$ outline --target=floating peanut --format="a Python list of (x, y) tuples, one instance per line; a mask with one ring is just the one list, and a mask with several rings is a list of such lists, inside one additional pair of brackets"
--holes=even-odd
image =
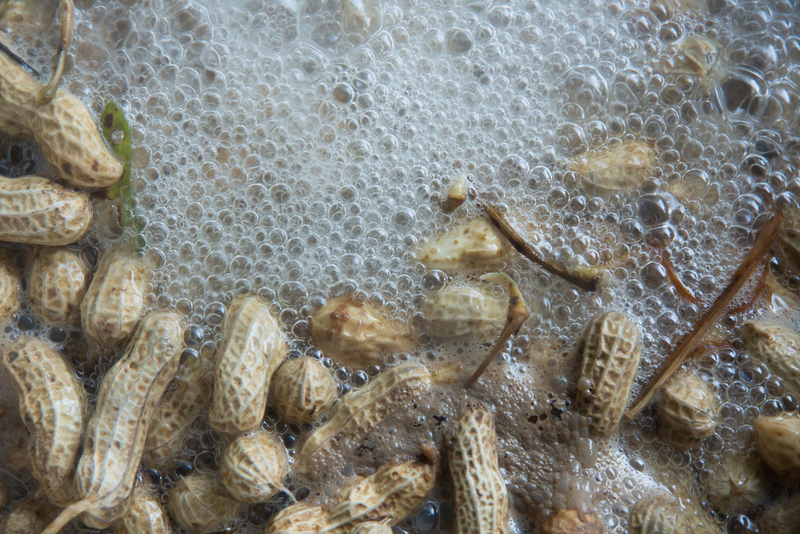
[(8, 254), (4, 250), (0, 254), (0, 320), (6, 319), (15, 311), (20, 307), (20, 292), (21, 280), (19, 272), (14, 266)]
[(762, 504), (769, 497), (770, 484), (766, 474), (760, 464), (758, 460), (745, 453), (737, 454), (731, 453), (724, 455), (719, 466), (711, 469), (711, 478), (706, 482), (707, 492), (707, 499), (719, 512), (730, 513), (737, 511), (752, 509)]
[[(40, 145), (45, 156), (58, 177), (74, 186), (101, 188), (110, 187), (123, 176), (123, 164), (110, 152), (100, 134), (97, 126), (86, 106), (73, 96), (60, 90), (48, 104), (36, 105), (36, 96), (43, 88), (18, 64), (5, 54), (0, 51), (0, 130), (12, 136), (33, 136)], [(66, 243), (43, 243), (53, 245)]]
[[(74, 191), (38, 176), (28, 176), (12, 179), (0, 176), (0, 241), (51, 246), (67, 245), (78, 241), (87, 231), (92, 220), (92, 209), (89, 197), (86, 193)], [(0, 82), (0, 96), (2, 93), (2, 82)]]
[(168, 502), (168, 509), (177, 523), (184, 528), (206, 533), (221, 530), (235, 521), (239, 515), (241, 504), (228, 495), (224, 488), (219, 485), (213, 476), (205, 474), (193, 474), (181, 479), (171, 491)]
[(31, 306), (38, 315), (48, 322), (63, 323), (71, 323), (77, 320), (80, 310), (80, 306), (89, 284), (90, 270), (78, 254), (68, 249), (47, 247), (37, 251), (27, 273), (28, 291)]
[(76, 498), (73, 481), (78, 461), (82, 435), (86, 418), (86, 401), (83, 390), (71, 368), (60, 354), (43, 342), (35, 338), (25, 338), (3, 349), (0, 364), (10, 377), (19, 396), (20, 412), (31, 436), (32, 445), (28, 452), (31, 471), (49, 500), (60, 507), (71, 504)]
[(800, 399), (800, 335), (792, 329), (773, 323), (759, 321), (746, 323), (742, 331), (742, 335), (747, 351), (753, 359), (766, 365), (772, 373), (778, 376), (784, 383), (787, 393)]
[(274, 434), (270, 434), (260, 428), (235, 438), (224, 450), (220, 464), (220, 478), (223, 485), (233, 497), (242, 502), (249, 503), (265, 502), (284, 487), (282, 481), (287, 471), (287, 454), (284, 445)]
[(295, 466), (298, 471), (305, 472), (312, 468), (311, 461), (316, 455), (329, 448), (333, 439), (348, 435), (362, 436), (379, 424), (396, 405), (397, 398), (403, 390), (407, 390), (412, 394), (416, 395), (425, 390), (430, 384), (430, 375), (424, 367), (417, 364), (406, 364), (384, 371), (362, 389), (346, 396), (335, 413), (328, 422), (321, 426), (308, 437), (299, 449), (295, 457)]
[(133, 490), (137, 471), (141, 461), (150, 420), (162, 395), (174, 377), (179, 364), (182, 328), (180, 315), (169, 312), (152, 312), (143, 319), (122, 358), (113, 365), (103, 378), (98, 395), (96, 409), (87, 427), (83, 453), (77, 467), (75, 487), (81, 500), (65, 509), (62, 513), (46, 530), (43, 534), (54, 534), (79, 513), (85, 525), (95, 528), (105, 528), (124, 514)]
[(486, 219), (477, 218), (456, 227), (437, 237), (433, 237), (420, 245), (416, 252), (416, 258), (428, 269), (437, 269), (447, 272), (460, 272), (466, 270), (494, 270), (503, 264), (511, 247), (494, 227)]
[(225, 317), (221, 345), (216, 358), (214, 372), (214, 388), (209, 416), (210, 426), (221, 433), (234, 434), (255, 429), (261, 424), (266, 410), (269, 386), (272, 376), (287, 352), (287, 347), (279, 326), (269, 307), (255, 296), (242, 296), (233, 301)]
[(778, 416), (760, 417), (753, 422), (756, 445), (765, 463), (774, 471), (780, 475), (793, 479), (800, 478), (800, 416), (796, 415), (783, 414)]
[(145, 447), (145, 455), (151, 465), (162, 469), (182, 450), (189, 427), (203, 411), (211, 398), (212, 384), (211, 362), (203, 351), (197, 355), (185, 352), (181, 357), (181, 364), (173, 384), (165, 394), (151, 420)]
[(599, 193), (605, 193), (638, 189), (643, 181), (648, 175), (655, 162), (655, 157), (651, 148), (645, 144), (637, 141), (625, 141), (599, 152), (584, 154), (574, 160), (571, 165), (572, 169), (582, 176), (584, 186)]
[(479, 339), (489, 340), (495, 338), (506, 323), (508, 307), (508, 299), (495, 296), (489, 291), (492, 286), (487, 283), (474, 286), (462, 286), (450, 285), (428, 294), (425, 309), (429, 334), (433, 337), (446, 339), (467, 336), (475, 336)]
[(353, 367), (360, 367), (380, 363), (384, 354), (410, 351), (415, 345), (414, 335), (406, 325), (399, 326), (392, 324), (391, 319), (381, 317), (380, 312), (368, 304), (357, 300), (349, 295), (328, 300), (325, 306), (315, 312), (311, 318), (312, 341), (329, 357), (341, 364)]
[(669, 57), (659, 63), (658, 67), (661, 72), (667, 74), (683, 74), (700, 77), (704, 79), (708, 77), (717, 62), (720, 46), (713, 41), (699, 35), (690, 33), (686, 35), (675, 44), (679, 53)]
[(706, 382), (696, 374), (691, 372), (685, 372), (674, 375), (663, 387), (661, 399), (659, 403), (659, 422), (661, 435), (674, 445), (685, 448), (692, 447), (714, 432), (717, 424), (719, 405), (714, 392)]
[(591, 320), (581, 342), (582, 361), (576, 401), (576, 406), (580, 412), (591, 419), (593, 429), (598, 435), (608, 436), (614, 431), (626, 407), (635, 374), (639, 364), (641, 350), (639, 328), (628, 317), (615, 312), (609, 312), (600, 315)]
[(52, 505), (44, 499), (40, 499), (36, 497), (28, 497), (12, 508), (0, 521), (0, 531), (4, 534), (39, 534), (53, 518), (56, 514)]
[(303, 357), (284, 362), (278, 369), (273, 379), (273, 406), (280, 418), (288, 422), (298, 424), (309, 423), (316, 420), (331, 408), (337, 397), (337, 384), (331, 372), (317, 360), (309, 357)]
[(632, 509), (628, 525), (628, 534), (689, 534), (687, 523), (681, 506), (677, 499), (667, 494), (651, 497), (647, 497), (639, 500)]
[(115, 534), (171, 534), (173, 531), (170, 525), (170, 521), (159, 499), (149, 492), (141, 487), (141, 484), (137, 483), (130, 501), (129, 507), (122, 517), (115, 521), (114, 526)]
[(118, 345), (132, 334), (143, 313), (145, 289), (150, 273), (143, 258), (126, 249), (117, 249), (107, 253), (102, 257), (81, 305), (81, 320), (85, 333), (93, 339), (110, 346)]
[(487, 408), (477, 407), (468, 410), (459, 421), (457, 433), (449, 448), (448, 456), (454, 488), (455, 522), (455, 531), (460, 533), (477, 532), (484, 534), (505, 534), (508, 530), (508, 497), (505, 483), (499, 469), (494, 416)]
[(542, 534), (603, 534), (603, 529), (602, 524), (596, 514), (592, 512), (585, 512), (577, 510), (559, 510), (542, 525)]

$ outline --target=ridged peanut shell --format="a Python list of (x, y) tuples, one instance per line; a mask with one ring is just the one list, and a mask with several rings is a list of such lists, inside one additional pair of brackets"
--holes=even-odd
[(691, 372), (679, 372), (664, 385), (659, 403), (659, 429), (662, 436), (674, 445), (684, 448), (693, 447), (715, 431), (717, 424), (719, 405), (716, 396), (709, 384), (696, 374)]
[(171, 491), (168, 501), (168, 507), (171, 514), (177, 524), (186, 529), (206, 533), (215, 532), (223, 529), (235, 521), (239, 515), (241, 504), (230, 496), (223, 487), (219, 485), (213, 476), (205, 474), (192, 474), (181, 479)]
[(659, 495), (654, 497), (648, 497), (638, 500), (631, 512), (628, 525), (628, 534), (690, 534), (681, 504), (672, 495)]
[(366, 522), (358, 525), (350, 531), (353, 534), (392, 534), (392, 528), (385, 522)]
[(794, 330), (779, 324), (762, 321), (746, 322), (742, 330), (742, 338), (745, 343), (746, 350), (753, 359), (766, 365), (773, 374), (778, 376), (783, 382), (787, 392), (800, 399), (800, 335)]
[(57, 511), (47, 500), (34, 497), (28, 497), (10, 509), (0, 521), (0, 533), (5, 534), (40, 534), (44, 529), (56, 515)]
[(427, 295), (425, 310), (428, 332), (432, 337), (446, 339), (474, 336), (480, 339), (494, 339), (504, 327), (508, 312), (508, 299), (495, 297), (488, 290), (492, 287), (485, 283), (483, 286), (459, 286), (449, 285), (437, 291), (432, 292)]
[(460, 272), (466, 270), (474, 270), (491, 271), (503, 264), (511, 247), (489, 221), (483, 218), (477, 218), (455, 227), (441, 235), (430, 238), (421, 244), (415, 252), (417, 260), (430, 270), (438, 269), (447, 272)]
[(337, 397), (337, 383), (330, 370), (313, 358), (303, 357), (284, 362), (278, 369), (273, 378), (273, 407), (281, 419), (291, 423), (300, 424), (314, 422), (330, 409)]
[(20, 306), (20, 296), (21, 278), (19, 272), (12, 263), (10, 255), (3, 251), (0, 254), (0, 322), (10, 317)]
[(584, 187), (599, 193), (608, 193), (638, 189), (643, 181), (649, 174), (650, 170), (655, 163), (655, 156), (653, 151), (647, 144), (637, 141), (626, 141), (597, 152), (588, 152), (574, 159), (571, 165), (572, 170), (581, 175)]
[(87, 231), (91, 223), (93, 215), (91, 203), (88, 194), (69, 189), (41, 177), (32, 175), (13, 179), (0, 176), (0, 241), (49, 246), (67, 245), (78, 241)]
[[(638, 326), (626, 316), (615, 312), (609, 312), (597, 316), (591, 320), (584, 334), (581, 344), (582, 359), (576, 405), (577, 409), (584, 415), (590, 418), (593, 431), (600, 435), (605, 436), (612, 434), (620, 420), (627, 404), (634, 377), (639, 365), (641, 350), (640, 338)], [(581, 387), (584, 381), (589, 387)]]
[(65, 248), (55, 248), (47, 247), (37, 251), (28, 269), (27, 277), (29, 301), (33, 310), (45, 321), (57, 323), (73, 323), (78, 319), (82, 302), (90, 281), (90, 270), (77, 253)]
[(793, 496), (779, 500), (771, 505), (763, 514), (758, 521), (759, 530), (760, 534), (796, 534), (800, 525), (800, 493), (795, 493)]
[(234, 498), (245, 503), (253, 503), (266, 502), (282, 488), (282, 481), (287, 472), (287, 454), (283, 443), (274, 435), (260, 429), (240, 435), (229, 444), (223, 452), (219, 470), (222, 484)]
[(116, 249), (103, 255), (81, 305), (81, 320), (85, 333), (91, 338), (109, 346), (115, 346), (121, 343), (133, 333), (143, 313), (146, 285), (150, 277), (150, 272), (144, 259), (125, 249)]
[(130, 501), (129, 507), (123, 516), (114, 523), (114, 534), (169, 534), (173, 532), (169, 518), (159, 499), (149, 492), (143, 489), (137, 484)]
[(731, 513), (757, 508), (769, 497), (770, 489), (770, 482), (759, 460), (746, 453), (731, 453), (723, 456), (722, 460), (718, 466), (709, 466), (710, 477), (706, 482), (706, 495), (708, 502), (712, 504), (716, 510), (725, 513)]
[(349, 530), (333, 530), (337, 528), (330, 523), (330, 519), (326, 510), (321, 506), (300, 503), (288, 507), (278, 513), (265, 527), (265, 534), (327, 534), (343, 532), (349, 534)]
[(780, 475), (792, 479), (800, 478), (800, 416), (796, 415), (783, 414), (775, 416), (759, 417), (753, 423), (756, 445), (765, 463), (774, 471)]

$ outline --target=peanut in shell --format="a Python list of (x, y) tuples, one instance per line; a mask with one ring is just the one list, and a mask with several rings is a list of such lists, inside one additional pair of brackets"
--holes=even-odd
[(171, 491), (168, 502), (169, 511), (177, 524), (188, 530), (205, 533), (216, 532), (235, 522), (239, 515), (242, 505), (230, 496), (227, 492), (216, 480), (214, 476), (207, 474), (190, 474), (179, 481)]
[(763, 321), (753, 321), (744, 324), (741, 335), (748, 353), (755, 361), (765, 364), (773, 374), (778, 376), (783, 382), (787, 392), (800, 399), (800, 335), (792, 329), (779, 324)]
[(124, 515), (114, 523), (114, 534), (171, 534), (173, 531), (170, 520), (159, 499), (151, 493), (143, 488), (137, 483), (128, 508)]
[(763, 416), (756, 419), (753, 423), (756, 445), (765, 463), (778, 474), (791, 480), (800, 479), (800, 415), (781, 414), (776, 416)]
[(18, 269), (14, 266), (10, 256), (5, 250), (0, 253), (0, 321), (7, 319), (20, 307), (20, 296), (21, 278)]
[(636, 503), (631, 511), (628, 526), (628, 534), (689, 534), (688, 526), (681, 505), (678, 500), (668, 494), (663, 494), (658, 496), (642, 498)]
[(719, 465), (709, 469), (711, 475), (706, 484), (706, 496), (709, 503), (717, 510), (724, 513), (732, 513), (738, 511), (750, 510), (758, 507), (769, 497), (770, 487), (770, 482), (758, 458), (753, 457), (745, 452), (725, 454)]
[(222, 455), (219, 472), (222, 484), (236, 500), (246, 503), (254, 503), (265, 502), (283, 488), (283, 479), (287, 472), (287, 452), (282, 442), (274, 435), (260, 428), (239, 436), (226, 447)]
[(480, 339), (489, 340), (495, 339), (505, 325), (508, 312), (508, 298), (497, 298), (489, 292), (490, 284), (482, 284), (474, 286), (460, 286), (450, 285), (428, 294), (425, 306), (428, 332), (433, 338), (446, 339), (459, 338), (465, 336), (475, 336)]
[(11, 508), (3, 517), (0, 521), (0, 531), (4, 534), (39, 534), (46, 526), (56, 516), (56, 511), (51, 503), (44, 499), (36, 497), (28, 497)]
[(661, 399), (658, 404), (659, 418), (659, 431), (665, 439), (674, 445), (683, 448), (691, 448), (713, 433), (717, 425), (719, 406), (716, 396), (711, 386), (695, 373), (688, 370), (675, 375), (663, 386)]
[(281, 419), (291, 423), (300, 424), (314, 422), (330, 409), (337, 398), (337, 383), (331, 372), (317, 360), (306, 356), (284, 362), (278, 369), (273, 378), (273, 407)]
[(88, 287), (90, 279), (90, 270), (77, 253), (65, 248), (46, 247), (37, 251), (28, 269), (27, 275), (29, 300), (32, 308), (44, 321), (56, 323), (74, 323), (79, 317), (81, 304)]
[(595, 513), (576, 510), (559, 510), (545, 522), (542, 527), (542, 534), (603, 534), (603, 529), (602, 523)]
[(415, 251), (416, 259), (424, 265), (429, 270), (437, 269), (450, 273), (455, 273), (467, 270), (479, 270), (485, 272), (493, 271), (502, 266), (512, 248), (505, 239), (492, 225), (489, 221), (483, 218), (477, 218), (455, 227), (441, 235), (433, 237), (423, 242)]

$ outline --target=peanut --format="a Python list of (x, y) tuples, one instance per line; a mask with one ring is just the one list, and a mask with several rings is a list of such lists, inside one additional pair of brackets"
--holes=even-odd
[(28, 497), (12, 508), (0, 521), (0, 531), (4, 534), (40, 534), (48, 523), (55, 515), (52, 505), (45, 500), (34, 497)]
[(719, 512), (728, 513), (755, 508), (767, 499), (769, 495), (770, 484), (766, 474), (758, 461), (747, 454), (729, 454), (724, 455), (719, 466), (711, 469), (712, 475), (707, 484), (707, 499)]
[(368, 304), (354, 299), (350, 294), (327, 301), (325, 306), (315, 312), (311, 318), (312, 341), (329, 357), (341, 364), (353, 367), (362, 367), (367, 365), (381, 363), (383, 354), (410, 351), (415, 343), (414, 336), (407, 326), (394, 326), (387, 318), (382, 318), (380, 312)]
[(209, 418), (210, 426), (221, 433), (234, 434), (255, 429), (261, 424), (266, 410), (270, 381), (277, 367), (286, 355), (287, 347), (279, 326), (268, 305), (254, 296), (243, 296), (234, 300), (225, 317), (220, 348), (216, 358), (214, 372), (214, 388)]
[(133, 490), (136, 476), (142, 457), (149, 424), (159, 400), (176, 373), (179, 363), (182, 330), (180, 316), (170, 312), (151, 312), (142, 320), (123, 357), (112, 366), (102, 380), (97, 400), (97, 407), (87, 427), (83, 453), (77, 467), (75, 487), (81, 500), (65, 509), (62, 513), (46, 530), (44, 534), (54, 534), (79, 513), (85, 525), (95, 528), (105, 528), (124, 514)]
[(396, 407), (396, 402), (400, 391), (407, 388), (412, 394), (418, 394), (430, 385), (430, 374), (423, 366), (416, 364), (405, 364), (386, 371), (376, 377), (364, 388), (348, 395), (340, 404), (338, 409), (328, 422), (318, 428), (301, 445), (295, 457), (295, 466), (298, 471), (305, 472), (312, 468), (311, 461), (314, 457), (331, 447), (334, 437), (338, 441), (341, 437), (349, 434), (363, 436), (382, 421), (392, 408)]
[(459, 421), (457, 433), (449, 448), (448, 456), (454, 488), (455, 522), (455, 532), (464, 534), (474, 532), (485, 534), (505, 534), (508, 530), (507, 520), (508, 514), (508, 497), (505, 483), (499, 469), (494, 415), (485, 407), (476, 407), (468, 410)]
[(238, 437), (227, 446), (222, 455), (220, 466), (220, 477), (222, 484), (234, 498), (245, 503), (253, 503), (266, 502), (276, 493), (283, 488), (282, 481), (287, 471), (287, 454), (283, 443), (275, 436), (259, 428)]
[(759, 530), (761, 534), (785, 534), (796, 531), (797, 525), (800, 525), (800, 493), (796, 493), (791, 497), (780, 500), (766, 510), (758, 522)]
[(25, 338), (3, 349), (1, 366), (12, 379), (13, 385), (19, 396), (19, 409), (31, 436), (32, 445), (28, 451), (30, 466), (33, 475), (41, 485), (45, 495), (56, 505), (65, 506), (73, 502), (76, 498), (73, 482), (78, 461), (82, 435), (86, 418), (86, 400), (82, 388), (72, 370), (62, 356), (43, 342), (33, 338)]
[(745, 323), (742, 333), (742, 337), (747, 351), (753, 359), (766, 365), (772, 373), (778, 376), (784, 383), (787, 392), (796, 398), (800, 398), (800, 336), (794, 330), (777, 324), (759, 321)]
[(446, 213), (451, 213), (465, 202), (469, 193), (469, 184), (467, 174), (462, 174), (458, 176), (449, 189), (446, 197), (442, 203), (442, 210)]
[(602, 525), (596, 514), (592, 512), (586, 512), (575, 510), (559, 510), (542, 525), (542, 534), (603, 534), (603, 529)]
[(675, 498), (668, 494), (644, 498), (636, 503), (631, 512), (628, 527), (629, 534), (689, 534), (687, 523), (681, 505)]
[(428, 295), (425, 310), (429, 334), (435, 338), (459, 338), (468, 335), (487, 340), (495, 339), (507, 321), (508, 299), (495, 297), (488, 291), (489, 285), (483, 283), (483, 286), (457, 286), (449, 285)]
[(416, 259), (424, 265), (428, 270), (437, 269), (447, 272), (460, 272), (466, 270), (494, 270), (498, 267), (502, 266), (511, 247), (493, 226), (486, 220), (482, 218), (477, 218), (452, 229), (437, 237), (432, 238), (422, 243), (416, 250)]
[(37, 251), (27, 273), (28, 291), (31, 306), (36, 313), (46, 321), (58, 323), (71, 323), (76, 321), (79, 315), (81, 303), (88, 287), (90, 270), (78, 254), (68, 249), (47, 247)]
[[(318, 506), (301, 503), (286, 508), (280, 512), (266, 525), (265, 534), (329, 534), (338, 533), (335, 529), (336, 527), (331, 523), (327, 512), (322, 506)], [(350, 532), (348, 530), (344, 530), (342, 534)]]
[(318, 361), (308, 356), (284, 362), (278, 369), (273, 379), (273, 406), (281, 419), (291, 423), (300, 424), (313, 422), (330, 409), (337, 397), (337, 385), (332, 373)]
[(180, 367), (172, 386), (168, 389), (151, 420), (145, 447), (145, 455), (151, 465), (160, 468), (164, 467), (182, 450), (188, 429), (205, 408), (211, 398), (212, 384), (211, 363), (203, 351), (197, 356), (185, 353), (181, 357)]
[(389, 524), (385, 522), (366, 522), (358, 525), (353, 528), (350, 534), (392, 534), (392, 530)]
[(756, 445), (765, 463), (774, 471), (782, 476), (793, 479), (800, 478), (800, 416), (783, 414), (775, 416), (757, 418), (753, 423)]
[(4, 320), (20, 307), (20, 294), (21, 280), (19, 272), (14, 266), (9, 255), (4, 251), (0, 253), (0, 320)]
[(141, 484), (137, 482), (127, 510), (114, 524), (114, 534), (171, 534), (173, 531), (170, 525), (170, 521), (160, 501), (150, 493), (142, 488)]
[(711, 40), (696, 34), (687, 34), (675, 44), (679, 53), (659, 63), (658, 68), (663, 74), (683, 74), (700, 77), (704, 79), (709, 76), (717, 61), (720, 46)]
[(109, 346), (116, 346), (132, 334), (143, 313), (145, 287), (150, 275), (144, 259), (125, 249), (117, 249), (103, 255), (81, 305), (81, 320), (85, 332), (89, 337)]
[(608, 436), (613, 432), (620, 420), (627, 404), (634, 377), (640, 361), (641, 347), (638, 327), (628, 317), (615, 312), (609, 312), (597, 316), (591, 320), (584, 334), (581, 344), (582, 361), (576, 403), (578, 410), (591, 419), (591, 426), (594, 432), (603, 436)]
[(638, 189), (641, 183), (648, 175), (651, 168), (655, 162), (655, 156), (651, 148), (645, 144), (638, 141), (625, 141), (596, 153), (587, 153), (573, 160), (571, 168), (582, 176), (584, 187), (601, 194), (605, 193)]
[[(43, 88), (18, 64), (5, 54), (0, 53), (0, 130), (12, 136), (33, 136), (40, 145), (45, 156), (57, 176), (69, 184), (80, 187), (106, 188), (117, 182), (123, 175), (123, 165), (107, 147), (99, 132), (98, 127), (86, 106), (67, 92), (59, 91), (51, 101), (43, 105), (36, 105), (36, 96)], [(63, 243), (44, 243), (54, 245)]]
[(90, 199), (86, 193), (73, 191), (41, 177), (32, 175), (13, 179), (0, 176), (0, 241), (30, 244), (55, 246), (71, 244), (79, 240), (87, 231), (91, 223), (93, 214)]
[(230, 496), (217, 482), (213, 476), (205, 474), (193, 474), (181, 479), (171, 491), (168, 502), (168, 507), (175, 521), (183, 528), (206, 533), (221, 530), (235, 521), (239, 515), (241, 504)]
[(704, 380), (692, 372), (685, 372), (674, 375), (663, 387), (661, 399), (659, 403), (659, 422), (661, 435), (668, 441), (679, 447), (688, 448), (696, 445), (713, 433), (717, 425), (719, 406), (715, 393)]

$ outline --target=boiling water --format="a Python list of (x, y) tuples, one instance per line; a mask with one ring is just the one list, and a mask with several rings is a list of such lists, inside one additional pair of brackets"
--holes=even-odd
[[(501, 269), (517, 281), (533, 314), (472, 394), (455, 385), (416, 401), (413, 422), (406, 412), (394, 414), (363, 440), (371, 454), (343, 451), (320, 481), (291, 480), (292, 489), (324, 503), (349, 475), (368, 472), (382, 462), (415, 454), (423, 440), (443, 444), (465, 404), (477, 396), (496, 409), (501, 463), (512, 498), (514, 528), (524, 533), (553, 509), (589, 506), (600, 514), (608, 532), (625, 532), (630, 505), (659, 487), (657, 472), (673, 471), (687, 478), (708, 476), (726, 451), (752, 450), (752, 421), (756, 414), (797, 407), (776, 377), (749, 361), (738, 340), (730, 350), (713, 350), (692, 364), (718, 385), (723, 419), (715, 435), (696, 451), (677, 451), (655, 436), (655, 416), (650, 410), (610, 441), (593, 441), (569, 405), (576, 364), (575, 345), (589, 318), (609, 308), (634, 316), (643, 334), (643, 355), (634, 395), (724, 286), (773, 208), (789, 209), (797, 205), (800, 134), (800, 9), (793, 0), (743, 2), (716, 0), (686, 4), (583, 0), (577, 2), (314, 0), (77, 1), (71, 65), (63, 84), (98, 115), (109, 98), (120, 104), (133, 128), (133, 182), (148, 255), (158, 272), (147, 306), (176, 309), (187, 316), (187, 342), (192, 350), (215, 351), (225, 310), (235, 295), (253, 292), (274, 303), (296, 352), (321, 356), (310, 344), (308, 316), (329, 298), (353, 292), (397, 320), (422, 323), (425, 292), (448, 281), (443, 272), (428, 272), (412, 255), (416, 243), (480, 213), (469, 203), (447, 216), (439, 207), (452, 181), (465, 172), (482, 199), (499, 203), (547, 259), (566, 266), (602, 266), (611, 277), (597, 294), (584, 293), (515, 256)], [(637, 190), (601, 195), (585, 189), (570, 164), (574, 156), (629, 139), (649, 143), (658, 163)], [(110, 358), (81, 343), (80, 334), (42, 324), (23, 309), (10, 333), (37, 329), (73, 353), (95, 351), (83, 361), (101, 360), (97, 369), (80, 369), (92, 394)], [(41, 28), (10, 28), (18, 52), (46, 75), (59, 30), (54, 18), (45, 17)], [(702, 35), (720, 48), (712, 70), (702, 75), (670, 74), (661, 66), (681, 59), (681, 38)], [(198, 423), (196, 438), (172, 471), (158, 474), (166, 489), (180, 473), (212, 464), (222, 442)], [(407, 357), (435, 364), (456, 359), (473, 369), (488, 351), (486, 345), (429, 342)], [(46, 163), (32, 143), (4, 138), (0, 174), (49, 173)], [(395, 530), (447, 531), (451, 505), (445, 479), (433, 501)], [(715, 335), (737, 339), (739, 326), (747, 319), (777, 315), (792, 324), (798, 310), (764, 297), (746, 312), (723, 318)], [(680, 279), (701, 299), (700, 305), (681, 300), (658, 260), (662, 249), (667, 249)], [(101, 216), (82, 246), (89, 255), (117, 238), (118, 229)], [(367, 382), (379, 369), (348, 369), (334, 368), (343, 393)], [(264, 425), (280, 433), (291, 451), (307, 431), (269, 417)], [(259, 525), (282, 503), (250, 506), (244, 531)], [(776, 260), (770, 266), (782, 283), (795, 290), (800, 280)], [(746, 524), (746, 518), (717, 515), (719, 523)], [(30, 488), (24, 477), (18, 484), (18, 498)]]

